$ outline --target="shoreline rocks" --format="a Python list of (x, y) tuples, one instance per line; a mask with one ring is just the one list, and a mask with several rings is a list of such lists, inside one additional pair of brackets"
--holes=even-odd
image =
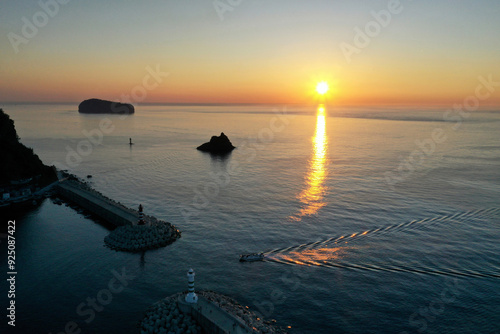
[(181, 232), (169, 224), (164, 222), (156, 222), (151, 225), (126, 225), (118, 227), (105, 237), (104, 241), (106, 246), (114, 250), (120, 251), (137, 252), (164, 247), (171, 243), (181, 236)]
[(159, 301), (151, 306), (146, 311), (142, 320), (139, 326), (141, 334), (168, 333), (181, 333), (200, 334), (204, 333), (201, 327), (190, 315), (182, 313), (177, 304), (177, 300), (184, 293), (178, 293)]

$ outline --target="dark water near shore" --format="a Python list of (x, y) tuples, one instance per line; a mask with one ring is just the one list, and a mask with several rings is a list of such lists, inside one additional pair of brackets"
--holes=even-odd
[[(183, 233), (182, 238), (166, 248), (141, 254), (118, 253), (105, 248), (103, 241), (109, 230), (65, 206), (58, 206), (47, 200), (32, 211), (1, 218), (16, 219), (17, 305), (16, 329), (16, 333), (60, 333), (69, 321), (75, 321), (84, 333), (134, 333), (144, 310), (159, 299), (186, 289), (186, 272), (191, 266), (196, 272), (196, 288), (214, 290), (229, 296), (285, 326), (295, 333), (500, 333), (500, 126), (500, 112), (476, 112), (461, 123), (442, 121), (444, 110), (322, 109), (313, 107), (227, 106), (139, 106), (133, 117), (107, 116), (111, 124), (102, 124), (102, 116), (77, 114), (75, 105), (5, 105), (4, 109), (14, 119), (21, 142), (33, 148), (46, 164), (66, 165), (70, 171), (81, 177), (91, 174), (90, 184), (105, 195), (133, 208), (142, 203), (147, 213), (176, 224)], [(114, 294), (111, 301), (87, 324), (88, 316), (77, 315), (77, 307), (107, 288), (114, 270), (135, 276), (122, 292)], [(214, 158), (193, 149), (223, 130), (238, 148), (226, 158)], [(267, 252), (267, 261), (255, 263), (238, 263), (239, 253)], [(0, 305), (6, 305), (6, 283), (2, 283)], [(6, 242), (2, 238), (1, 251), (6, 254)], [(1, 268), (6, 268), (6, 257), (2, 256)], [(136, 144), (128, 146), (130, 136)], [(5, 315), (0, 328), (6, 327)]]

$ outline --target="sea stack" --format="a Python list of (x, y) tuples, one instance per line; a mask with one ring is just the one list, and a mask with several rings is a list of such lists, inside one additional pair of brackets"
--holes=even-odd
[(230, 152), (235, 148), (232, 144), (228, 137), (222, 132), (219, 136), (212, 136), (209, 142), (203, 144), (196, 149), (214, 154), (226, 154)]
[(92, 114), (133, 114), (135, 111), (134, 106), (130, 104), (97, 99), (93, 98), (93, 99), (84, 100), (84, 101), (80, 103), (78, 109), (79, 113)]

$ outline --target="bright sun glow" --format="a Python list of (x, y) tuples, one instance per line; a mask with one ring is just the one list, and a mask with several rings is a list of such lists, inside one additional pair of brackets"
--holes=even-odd
[(329, 89), (328, 83), (324, 81), (320, 82), (319, 82), (316, 87), (316, 92), (317, 90), (318, 94), (323, 95), (327, 93)]

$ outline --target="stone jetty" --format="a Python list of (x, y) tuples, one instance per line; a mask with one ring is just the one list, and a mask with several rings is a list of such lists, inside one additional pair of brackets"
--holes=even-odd
[(56, 188), (58, 195), (67, 200), (76, 204), (80, 207), (88, 211), (89, 211), (103, 220), (117, 226), (128, 225), (136, 223), (138, 219), (138, 213), (125, 207), (118, 203), (106, 197), (89, 187), (85, 183), (74, 180), (68, 180), (60, 182)]
[(158, 222), (151, 225), (127, 225), (121, 226), (112, 231), (104, 240), (106, 245), (110, 248), (115, 250), (122, 251), (137, 252), (164, 247), (177, 239), (181, 235), (179, 230), (170, 227), (173, 225), (166, 225), (169, 223), (162, 222)]
[(59, 196), (98, 217), (102, 220), (117, 226), (104, 240), (107, 246), (114, 250), (135, 252), (164, 247), (173, 242), (181, 236), (181, 232), (172, 224), (164, 221), (159, 220), (152, 216), (145, 215), (141, 212), (128, 208), (121, 204), (106, 197), (92, 188), (86, 183), (79, 180), (70, 174), (67, 179), (59, 183), (55, 190)]
[(178, 293), (161, 300), (150, 307), (146, 312), (139, 326), (141, 334), (168, 334), (173, 333), (210, 334), (248, 334), (252, 333), (285, 334), (286, 330), (275, 325), (275, 320), (266, 321), (254, 312), (250, 311), (248, 307), (243, 306), (231, 298), (212, 291), (194, 291), (194, 272), (191, 268), (188, 273), (188, 292)]
[(169, 333), (253, 333), (284, 334), (288, 332), (284, 329), (277, 326), (275, 320), (268, 321), (260, 318), (258, 314), (229, 297), (212, 291), (199, 291), (198, 294), (199, 299), (197, 303), (186, 310), (183, 308), (185, 293), (178, 293), (161, 300), (153, 305), (146, 311), (143, 319), (140, 324), (140, 334)]

